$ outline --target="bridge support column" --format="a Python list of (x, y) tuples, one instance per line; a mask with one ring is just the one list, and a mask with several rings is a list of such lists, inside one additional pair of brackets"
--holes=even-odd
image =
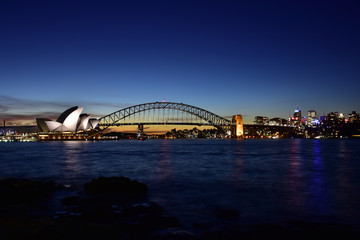
[(232, 136), (235, 137), (243, 137), (243, 122), (242, 115), (233, 115), (232, 121), (233, 125), (232, 130)]
[(142, 124), (138, 124), (138, 131), (137, 136), (138, 138), (143, 137), (143, 135), (144, 125)]

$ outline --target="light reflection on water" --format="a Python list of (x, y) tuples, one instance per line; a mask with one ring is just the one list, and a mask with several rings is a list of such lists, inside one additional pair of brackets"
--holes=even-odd
[(330, 210), (327, 202), (329, 198), (329, 197), (325, 191), (324, 186), (324, 173), (323, 160), (321, 156), (321, 147), (319, 141), (320, 140), (314, 140), (313, 143), (313, 168), (311, 178), (312, 179), (310, 187), (309, 186), (310, 197), (309, 201), (312, 206), (311, 207), (317, 208), (317, 210), (322, 212), (325, 213)]
[(300, 210), (298, 214), (303, 214), (305, 205), (304, 198), (303, 184), (302, 177), (303, 172), (301, 170), (303, 164), (302, 148), (300, 139), (296, 139), (291, 142), (291, 148), (289, 158), (289, 170), (287, 175), (285, 179), (287, 191), (289, 192), (289, 197), (287, 200), (287, 206), (291, 209), (296, 208)]
[(168, 181), (171, 177), (172, 173), (171, 158), (170, 145), (168, 141), (163, 141), (159, 143), (160, 147), (159, 158), (158, 162), (154, 164), (156, 164), (156, 168), (154, 171), (153, 179), (156, 181)]
[(216, 210), (221, 209), (235, 209), (240, 213), (236, 222), (243, 223), (311, 219), (322, 221), (337, 221), (349, 223), (360, 223), (360, 209), (357, 205), (360, 201), (360, 155), (359, 140), (354, 139), (342, 140), (325, 140), (281, 139), (279, 140), (162, 140), (98, 142), (58, 142), (12, 143), (0, 144), (0, 174), (1, 178), (12, 177), (19, 177), (54, 180), (60, 183), (81, 187), (83, 183), (99, 176), (126, 176), (147, 183), (149, 187), (149, 197), (163, 206), (182, 221), (185, 226), (191, 228), (193, 222), (209, 222), (221, 224), (223, 220), (216, 218)]
[(63, 141), (64, 147), (63, 146), (64, 156), (64, 163), (63, 170), (64, 174), (63, 178), (67, 180), (68, 183), (75, 182), (76, 182), (77, 179), (79, 175), (82, 175), (87, 171), (86, 164), (84, 164), (85, 159), (81, 157), (81, 151), (83, 148), (83, 143), (85, 142), (77, 141), (65, 141), (64, 143)]
[(232, 177), (235, 184), (241, 184), (244, 179), (243, 173), (244, 167), (243, 155), (244, 155), (243, 145), (241, 144), (237, 144), (235, 145), (234, 156), (234, 161), (233, 172)]

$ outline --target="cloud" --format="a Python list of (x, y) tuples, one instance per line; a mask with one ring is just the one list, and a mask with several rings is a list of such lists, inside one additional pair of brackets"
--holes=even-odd
[(133, 105), (131, 104), (116, 104), (108, 103), (92, 102), (88, 102), (85, 104), (88, 104), (99, 107), (106, 107), (119, 108), (119, 110), (126, 107)]
[(56, 108), (58, 107), (63, 108), (68, 106), (68, 104), (67, 103), (43, 101), (35, 100), (21, 99), (5, 96), (0, 96), (0, 109), (5, 112), (10, 111), (25, 111), (23, 110), (30, 111), (35, 111), (35, 112), (39, 109)]
[(19, 114), (13, 113), (15, 114), (10, 113), (6, 114), (1, 114), (1, 118), (5, 120), (10, 120), (15, 121), (20, 119), (23, 120), (33, 120), (36, 118), (40, 118), (44, 117), (45, 114), (46, 118), (56, 118), (60, 115), (59, 114), (58, 112), (43, 112), (41, 113), (32, 115), (28, 114)]
[[(0, 120), (5, 121), (11, 124), (17, 123), (18, 124), (35, 124), (35, 118), (43, 118), (56, 119), (63, 111), (75, 105), (73, 103), (67, 102), (44, 101), (38, 100), (23, 99), (0, 95)], [(85, 101), (80, 101), (77, 105), (81, 106), (85, 105), (94, 112), (93, 117), (99, 117), (104, 116), (104, 111), (108, 114), (114, 111), (118, 110), (131, 105), (122, 103), (118, 104), (110, 103), (99, 102)], [(89, 111), (86, 109), (84, 110), (87, 112)]]

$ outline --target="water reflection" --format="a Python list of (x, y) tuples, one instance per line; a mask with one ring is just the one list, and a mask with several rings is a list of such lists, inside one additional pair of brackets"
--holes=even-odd
[(236, 142), (235, 146), (234, 159), (234, 166), (233, 170), (232, 179), (239, 185), (243, 182), (244, 178), (243, 173), (243, 163), (244, 165), (243, 158), (244, 153), (243, 150), (243, 144), (242, 146), (241, 142)]
[(285, 178), (285, 187), (286, 195), (285, 199), (288, 210), (301, 212), (305, 209), (304, 206), (305, 202), (303, 188), (304, 184), (302, 180), (301, 164), (303, 160), (301, 155), (303, 150), (302, 151), (301, 141), (298, 139), (293, 139), (290, 144), (289, 167), (289, 171)]
[(155, 180), (161, 181), (165, 181), (171, 178), (172, 173), (170, 145), (169, 141), (164, 140), (166, 141), (161, 141), (160, 146), (159, 160), (157, 164), (157, 168), (155, 170), (155, 177), (154, 175)]
[(350, 149), (349, 150), (343, 140), (339, 143), (338, 164), (339, 162), (338, 171), (338, 181), (337, 181), (339, 184), (338, 188), (342, 190), (345, 193), (347, 189), (351, 188), (351, 187), (353, 183), (351, 182), (353, 169), (352, 166), (352, 159)]
[(86, 171), (86, 167), (84, 164), (83, 157), (81, 156), (81, 152), (84, 148), (84, 142), (76, 141), (63, 141), (64, 158), (65, 156), (63, 170), (64, 174), (64, 178), (70, 181), (75, 180)]
[(339, 206), (338, 211), (344, 216), (348, 218), (355, 218), (355, 220), (359, 222), (360, 217), (359, 204), (360, 194), (359, 187), (360, 177), (359, 173), (360, 169), (357, 159), (359, 155), (353, 155), (354, 148), (349, 148), (349, 144), (345, 140), (338, 142), (338, 149), (339, 149), (336, 168), (337, 169), (336, 174), (337, 175), (335, 184), (334, 189), (334, 200), (336, 205)]
[(342, 159), (346, 160), (350, 160), (351, 158), (351, 152), (347, 145), (345, 141), (340, 141), (339, 144), (339, 151), (338, 156)]
[(311, 177), (310, 188), (309, 186), (310, 202), (311, 208), (315, 208), (317, 211), (326, 212), (328, 211), (326, 206), (327, 204), (328, 198), (325, 192), (324, 191), (324, 171), (323, 160), (321, 156), (321, 148), (319, 140), (314, 140), (313, 143), (313, 167)]

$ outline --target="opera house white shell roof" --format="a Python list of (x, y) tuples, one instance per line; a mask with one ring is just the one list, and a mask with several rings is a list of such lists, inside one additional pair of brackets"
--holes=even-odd
[(76, 132), (81, 130), (85, 131), (95, 129), (99, 122), (97, 119), (90, 119), (90, 115), (86, 114), (81, 114), (84, 108), (79, 108), (76, 106), (71, 108), (70, 108), (65, 111), (60, 115), (56, 121), (53, 121), (49, 119), (41, 118), (37, 118), (36, 121), (40, 132)]

